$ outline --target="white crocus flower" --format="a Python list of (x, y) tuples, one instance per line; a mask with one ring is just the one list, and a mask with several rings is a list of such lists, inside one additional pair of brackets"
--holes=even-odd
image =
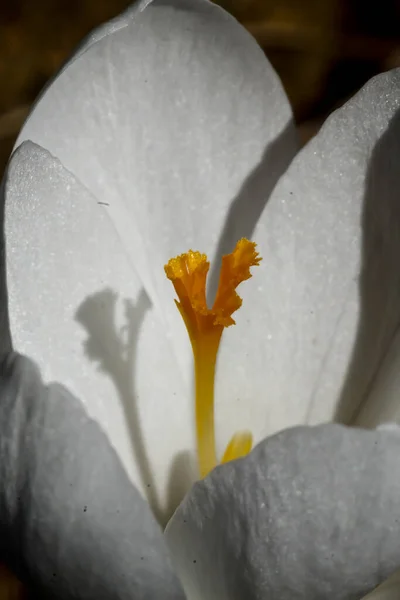
[[(288, 429), (262, 442), (266, 437), (296, 425), (314, 425), (335, 420), (370, 427), (398, 418), (398, 325), (400, 321), (400, 212), (398, 208), (400, 72), (394, 71), (376, 78), (330, 118), (316, 137), (299, 154), (290, 108), (279, 80), (256, 43), (232, 17), (207, 0), (155, 0), (140, 2), (90, 37), (41, 96), (21, 133), (3, 183), (7, 287), (3, 284), (2, 339), (3, 353), (14, 348), (35, 358), (45, 377), (65, 384), (84, 405), (59, 386), (44, 387), (34, 366), (21, 356), (9, 354), (3, 364), (0, 420), (3, 463), (0, 467), (1, 555), (35, 590), (61, 598), (184, 598), (158, 527), (133, 484), (147, 498), (157, 519), (164, 524), (189, 490), (167, 527), (166, 540), (188, 600), (361, 598), (400, 566), (399, 522), (400, 436), (393, 431), (364, 431), (333, 425)], [(252, 280), (242, 286), (243, 305), (220, 347), (215, 392), (216, 443), (219, 456), (236, 430), (250, 430), (258, 446), (247, 458), (222, 466), (192, 488), (198, 476), (192, 394), (192, 360), (189, 341), (162, 265), (190, 248), (206, 252), (211, 260), (209, 299), (215, 294), (219, 260), (243, 236), (255, 239), (263, 259)], [(373, 598), (395, 598), (399, 588), (393, 582)]]

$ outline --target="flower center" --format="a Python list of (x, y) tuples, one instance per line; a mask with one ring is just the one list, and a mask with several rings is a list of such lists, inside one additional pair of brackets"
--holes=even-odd
[[(179, 300), (175, 301), (186, 326), (190, 338), (194, 359), (195, 381), (195, 413), (199, 469), (201, 477), (205, 477), (218, 463), (216, 453), (214, 423), (214, 392), (215, 370), (217, 355), (224, 328), (236, 324), (231, 315), (240, 308), (242, 301), (236, 291), (237, 285), (251, 277), (250, 267), (258, 265), (261, 260), (256, 249), (256, 244), (244, 238), (239, 241), (231, 254), (223, 256), (218, 288), (214, 303), (211, 309), (207, 307), (206, 296), (206, 280), (210, 265), (205, 254), (190, 250), (186, 253), (171, 259), (165, 267), (165, 273), (172, 282)], [(252, 445), (252, 434), (246, 431), (234, 434), (226, 449), (222, 459), (223, 463), (244, 456), (250, 452)]]

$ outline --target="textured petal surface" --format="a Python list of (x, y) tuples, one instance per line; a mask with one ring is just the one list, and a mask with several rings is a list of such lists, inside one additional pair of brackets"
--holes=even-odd
[(83, 40), (74, 53), (68, 60), (63, 70), (72, 62), (87, 50), (92, 45), (100, 41), (105, 37), (114, 33), (130, 25), (131, 23), (153, 0), (137, 0), (130, 5), (119, 15), (90, 32), (88, 36)]
[[(143, 10), (133, 10), (120, 28), (91, 45), (67, 67), (46, 91), (23, 129), (19, 141), (29, 139), (42, 145), (65, 166), (100, 203), (93, 208), (109, 229), (98, 230), (95, 220), (81, 236), (64, 233), (64, 240), (75, 259), (73, 267), (59, 241), (63, 229), (61, 191), (34, 193), (40, 206), (40, 222), (33, 214), (22, 244), (19, 232), (23, 202), (30, 203), (29, 174), (20, 169), (13, 182), (25, 180), (23, 191), (17, 189), (19, 208), (7, 218), (7, 236), (14, 239), (8, 253), (10, 277), (10, 319), (15, 346), (30, 353), (52, 378), (72, 384), (75, 392), (92, 404), (90, 411), (101, 419), (117, 448), (125, 443), (121, 426), (114, 426), (113, 400), (117, 394), (104, 385), (105, 377), (79, 348), (85, 337), (82, 324), (73, 319), (80, 301), (95, 291), (91, 282), (95, 275), (98, 289), (111, 286), (117, 293), (136, 302), (140, 284), (150, 305), (147, 312), (148, 327), (139, 340), (135, 384), (141, 410), (141, 429), (148, 445), (159, 445), (156, 460), (149, 463), (157, 478), (163, 510), (168, 505), (167, 490), (179, 497), (181, 492), (168, 485), (172, 458), (175, 479), (193, 481), (186, 452), (194, 449), (192, 407), (191, 354), (187, 333), (173, 301), (174, 291), (162, 268), (170, 257), (192, 248), (207, 252), (211, 259), (232, 248), (241, 235), (250, 236), (276, 182), (297, 149), (290, 108), (279, 81), (260, 49), (246, 31), (219, 7), (205, 0), (155, 0)], [(92, 333), (91, 355), (101, 354), (109, 341), (97, 348), (105, 325), (102, 311), (87, 311), (83, 318), (89, 320)], [(265, 399), (241, 380), (236, 408), (242, 403), (241, 412), (246, 411), (249, 398), (259, 399), (252, 412), (253, 421), (264, 411)], [(36, 269), (42, 272), (41, 284), (29, 289), (22, 265), (28, 264), (28, 254), (35, 257)], [(225, 437), (232, 435), (236, 417), (231, 405), (231, 387), (220, 392), (228, 406)], [(231, 371), (238, 370), (245, 357), (241, 348), (236, 348)], [(125, 384), (118, 370), (112, 373), (118, 387)], [(54, 281), (63, 288), (63, 294), (50, 293)], [(211, 294), (218, 274), (218, 262), (211, 278)], [(252, 306), (246, 306), (243, 318), (250, 318)], [(148, 437), (149, 422), (158, 435)], [(63, 338), (58, 334), (61, 320), (65, 325)], [(86, 237), (92, 240), (89, 260)], [(42, 338), (31, 338), (32, 329)], [(41, 289), (41, 302), (34, 298)], [(72, 295), (79, 288), (80, 298)], [(16, 200), (7, 198), (10, 207)]]
[(400, 492), (400, 436), (398, 432), (357, 430), (337, 425), (325, 425), (310, 428), (300, 427), (287, 430), (264, 441), (246, 458), (217, 468), (204, 480), (196, 484), (176, 512), (166, 530), (166, 537), (189, 600), (254, 600), (262, 598), (273, 600), (358, 600), (392, 573), (400, 563), (400, 508), (398, 500)]
[(98, 425), (88, 418), (80, 402), (59, 384), (44, 386), (35, 365), (23, 356), (13, 354), (3, 360), (0, 371), (0, 555), (35, 592), (34, 597), (65, 599), (128, 599), (155, 600), (162, 597), (172, 600), (183, 599), (184, 595), (173, 572), (163, 537), (147, 505), (129, 481), (116, 454)]
[(42, 99), (54, 82), (65, 69), (75, 60), (94, 44), (100, 41), (105, 37), (114, 33), (123, 28), (128, 26), (139, 13), (143, 11), (152, 0), (137, 0), (119, 15), (90, 32), (88, 36), (84, 38), (56, 75), (48, 81), (42, 90), (33, 106), (33, 110)]
[[(147, 494), (158, 517), (172, 510), (179, 498), (175, 498), (170, 482), (176, 474), (173, 462), (182, 448), (191, 448), (194, 444), (191, 422), (190, 398), (184, 395), (180, 376), (160, 321), (131, 265), (120, 240), (102, 207), (49, 153), (27, 141), (15, 152), (8, 170), (6, 193), (5, 223), (8, 263), (8, 289), (15, 346), (33, 354), (42, 367), (45, 380), (54, 379), (55, 374), (85, 403), (90, 415), (98, 420), (114, 445), (129, 473), (143, 494)], [(181, 460), (182, 478), (190, 465)], [(166, 497), (163, 504), (160, 497), (162, 491)], [(172, 410), (178, 401), (178, 410)]]
[[(223, 417), (229, 408), (225, 402), (248, 398), (248, 407), (241, 409), (242, 403), (234, 404), (237, 421), (247, 427), (253, 419), (257, 426), (257, 436), (301, 423), (313, 424), (338, 418), (346, 423), (354, 419), (387, 350), (400, 320), (400, 206), (397, 198), (400, 185), (400, 72), (396, 70), (373, 79), (345, 106), (330, 117), (320, 132), (294, 160), (276, 187), (253, 233), (264, 259), (255, 276), (259, 284), (243, 286), (244, 307), (251, 307), (251, 314), (238, 314), (238, 325), (229, 332), (229, 341), (220, 354), (218, 398), (224, 399), (219, 414)], [(263, 396), (267, 399), (264, 414), (254, 414), (251, 399)], [(231, 375), (238, 347), (247, 357)]]

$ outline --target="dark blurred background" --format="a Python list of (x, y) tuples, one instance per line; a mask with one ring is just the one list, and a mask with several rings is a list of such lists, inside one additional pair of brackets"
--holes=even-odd
[[(341, 104), (367, 80), (376, 73), (400, 65), (400, 0), (380, 0), (369, 3), (365, 0), (219, 0), (220, 4), (237, 17), (257, 39), (280, 76), (291, 101), (303, 142), (314, 135), (327, 115)], [(127, 0), (0, 0), (0, 176), (10, 152), (15, 138), (32, 102), (45, 83), (60, 66), (77, 43), (94, 27), (117, 14), (131, 3)]]

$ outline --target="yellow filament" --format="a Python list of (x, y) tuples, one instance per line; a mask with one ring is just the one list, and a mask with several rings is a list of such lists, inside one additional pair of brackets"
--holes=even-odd
[(245, 431), (243, 432), (238, 432), (234, 434), (226, 449), (222, 459), (220, 463), (225, 463), (245, 456), (251, 451), (252, 447), (252, 433)]
[[(175, 301), (187, 328), (193, 350), (196, 386), (196, 426), (199, 468), (201, 477), (206, 476), (217, 464), (214, 425), (214, 391), (215, 367), (220, 341), (224, 328), (236, 324), (231, 315), (240, 308), (242, 301), (236, 292), (236, 287), (242, 282), (251, 277), (250, 267), (258, 265), (261, 259), (256, 250), (256, 244), (244, 238), (239, 241), (231, 254), (223, 256), (219, 284), (213, 308), (209, 309), (206, 302), (206, 280), (210, 265), (205, 254), (191, 250), (170, 260), (165, 267), (166, 276), (172, 281), (179, 300)], [(241, 457), (251, 450), (252, 436), (248, 432), (234, 435), (225, 452), (223, 462)]]
[(195, 409), (198, 456), (200, 476), (204, 477), (216, 466), (217, 462), (215, 442), (214, 419), (214, 391), (215, 369), (217, 355), (221, 334), (219, 331), (215, 336), (209, 335), (195, 342), (193, 348), (195, 371), (196, 401)]

